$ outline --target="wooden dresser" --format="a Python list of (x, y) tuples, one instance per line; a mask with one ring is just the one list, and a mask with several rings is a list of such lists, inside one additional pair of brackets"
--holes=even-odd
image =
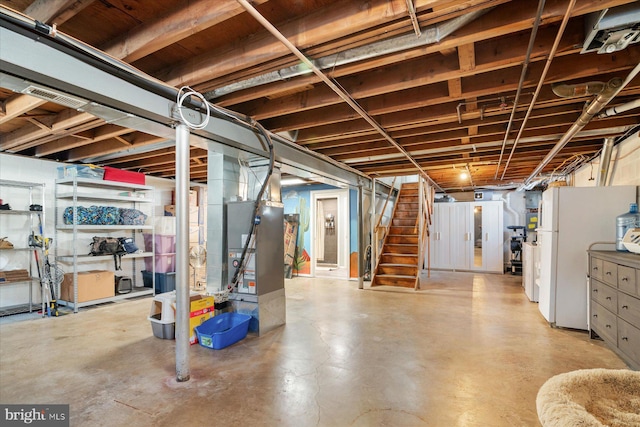
[(594, 251), (589, 251), (590, 287), (590, 333), (592, 338), (599, 335), (633, 370), (640, 370), (640, 255), (626, 252), (606, 251)]

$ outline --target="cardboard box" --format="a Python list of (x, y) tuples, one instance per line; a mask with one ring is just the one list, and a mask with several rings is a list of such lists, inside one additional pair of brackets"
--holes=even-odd
[(198, 342), (194, 328), (214, 316), (214, 296), (208, 296), (194, 295), (190, 297), (190, 320), (189, 324), (190, 338), (190, 344), (194, 344)]
[[(197, 191), (192, 189), (190, 190), (189, 191), (189, 206), (193, 207), (197, 207), (198, 206), (198, 202)], [(176, 195), (176, 193), (174, 189), (172, 192), (172, 205), (175, 205)]]
[[(113, 271), (99, 270), (91, 270), (93, 271), (77, 272), (78, 278), (77, 284), (78, 290), (78, 296), (77, 303), (111, 297), (115, 296), (115, 276)], [(60, 299), (69, 302), (73, 302), (73, 273), (66, 273), (62, 282)]]
[[(199, 211), (198, 207), (189, 206), (189, 225), (198, 225)], [(164, 205), (164, 216), (172, 216), (172, 217), (176, 216), (176, 209), (175, 205)]]

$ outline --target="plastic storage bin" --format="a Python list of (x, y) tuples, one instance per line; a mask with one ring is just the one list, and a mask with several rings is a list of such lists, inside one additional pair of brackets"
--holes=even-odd
[(80, 178), (86, 178), (93, 179), (102, 180), (104, 176), (104, 168), (92, 165), (66, 165), (64, 166), (60, 166), (57, 168), (58, 174), (58, 178), (60, 179), (77, 177)]
[[(168, 273), (175, 272), (175, 254), (155, 254), (155, 271), (162, 273)], [(153, 267), (151, 258), (149, 257), (144, 259), (145, 265), (145, 270), (149, 271), (153, 271)]]
[(227, 312), (216, 316), (195, 327), (198, 341), (204, 347), (216, 349), (222, 349), (235, 343), (245, 338), (247, 334), (251, 316), (244, 314)]
[[(158, 294), (174, 291), (176, 288), (176, 273), (155, 273), (155, 293)], [(145, 287), (151, 288), (153, 284), (152, 277), (153, 279), (152, 272), (148, 271), (142, 271), (143, 285)]]
[(175, 339), (175, 310), (176, 296), (175, 292), (169, 292), (156, 295), (152, 302), (149, 318), (148, 318), (151, 323), (153, 333), (155, 337), (163, 339)]
[(153, 240), (153, 235), (149, 234), (144, 234), (145, 251), (151, 252), (154, 247), (154, 242), (155, 244), (155, 253), (156, 255), (160, 254), (175, 253), (175, 247), (176, 235), (167, 235), (155, 234), (155, 242)]

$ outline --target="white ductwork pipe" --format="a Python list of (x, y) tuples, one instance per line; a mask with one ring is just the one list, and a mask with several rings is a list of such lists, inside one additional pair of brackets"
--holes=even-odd
[(598, 118), (604, 118), (609, 117), (631, 110), (636, 108), (640, 108), (640, 98), (635, 100), (618, 106), (608, 108), (606, 109), (598, 115)]
[[(487, 12), (488, 10), (477, 11), (425, 28), (417, 38), (415, 34), (408, 34), (358, 47), (320, 58), (310, 60), (317, 69), (324, 70), (350, 64), (359, 61), (378, 57), (439, 42), (452, 33)], [(309, 74), (313, 71), (305, 64), (297, 64), (297, 65), (285, 68), (233, 83), (205, 93), (205, 97), (210, 100), (241, 90), (279, 81), (284, 81), (299, 76)]]
[(611, 156), (613, 150), (614, 144), (614, 138), (605, 138), (600, 158), (600, 165), (598, 177), (597, 181), (596, 186), (604, 186), (608, 185), (607, 181), (608, 175)]
[(607, 83), (607, 86), (604, 90), (595, 100), (591, 102), (582, 114), (561, 139), (552, 149), (524, 182), (525, 185), (532, 181), (563, 147), (570, 141), (573, 136), (587, 125), (593, 117), (597, 114), (625, 87), (637, 76), (640, 71), (640, 64), (638, 64), (629, 74), (624, 81), (618, 78), (614, 78)]

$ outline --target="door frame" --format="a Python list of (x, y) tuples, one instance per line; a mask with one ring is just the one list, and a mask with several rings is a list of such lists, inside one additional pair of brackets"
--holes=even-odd
[(344, 279), (349, 279), (349, 244), (350, 228), (349, 205), (349, 189), (330, 189), (328, 190), (322, 190), (310, 191), (310, 218), (309, 227), (312, 231), (310, 234), (310, 256), (311, 260), (310, 273), (312, 277), (316, 277), (316, 268), (317, 264), (316, 255), (316, 238), (317, 204), (317, 200), (336, 198), (338, 211), (336, 224), (337, 246), (338, 253), (337, 260), (338, 268), (344, 269), (345, 273)]

